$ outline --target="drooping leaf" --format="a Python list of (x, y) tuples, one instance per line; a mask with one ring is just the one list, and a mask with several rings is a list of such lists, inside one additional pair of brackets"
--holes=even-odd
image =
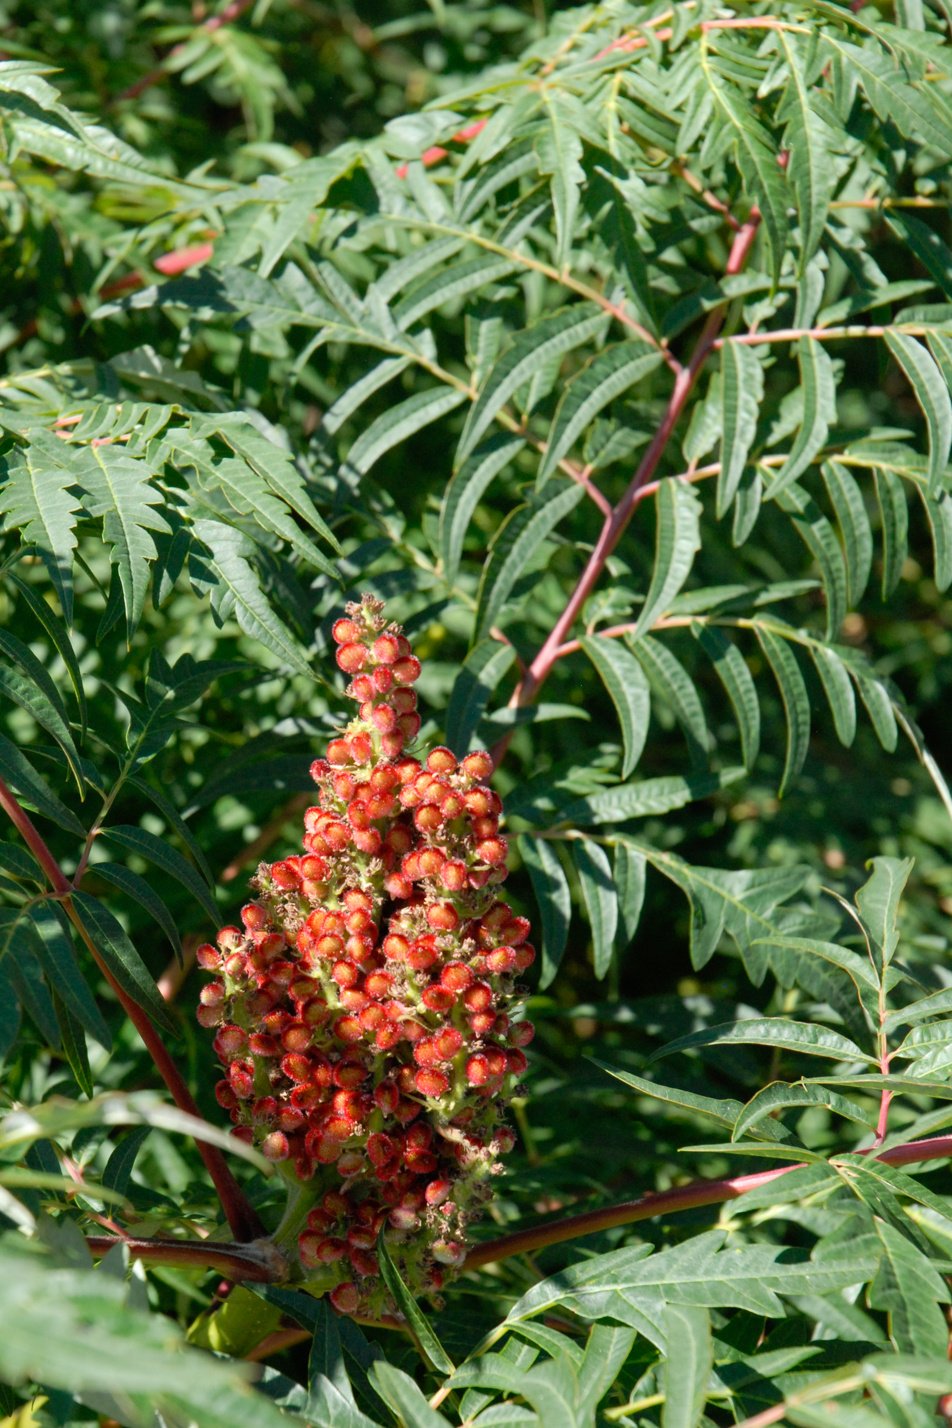
[(542, 938), (539, 986), (542, 991), (551, 984), (558, 970), (567, 942), (571, 905), (568, 881), (560, 860), (551, 843), (545, 839), (520, 835), (518, 842), (519, 850), (529, 874), (539, 909)]
[(664, 1331), (666, 1350), (662, 1378), (664, 1401), (661, 1420), (662, 1428), (696, 1428), (703, 1413), (713, 1361), (713, 1349), (709, 1311), (704, 1307), (668, 1303), (665, 1308)]
[(614, 399), (632, 390), (661, 363), (661, 354), (642, 341), (634, 340), (605, 349), (594, 356), (566, 385), (553, 419), (546, 441), (546, 450), (538, 472), (538, 485), (542, 485), (556, 468), (560, 460), (569, 454), (578, 440), (589, 428), (597, 415)]
[(0, 698), (8, 698), (25, 709), (40, 726), (56, 740), (64, 754), (82, 795), (84, 787), (78, 766), (79, 754), (75, 744), (64, 707), (54, 684), (41, 663), (28, 646), (8, 632), (0, 630), (0, 656), (4, 656), (9, 663), (0, 662)]
[(840, 528), (846, 572), (846, 594), (849, 607), (855, 607), (865, 592), (871, 572), (873, 555), (873, 538), (862, 492), (848, 468), (832, 460), (823, 464), (823, 479)]
[(707, 754), (713, 742), (695, 682), (677, 658), (660, 639), (645, 635), (636, 641), (630, 642), (629, 646), (645, 671), (653, 694), (671, 707), (685, 736), (692, 763), (704, 765), (707, 761)]
[(628, 638), (636, 642), (650, 631), (657, 616), (665, 612), (686, 581), (700, 546), (700, 502), (694, 487), (672, 479), (663, 479), (660, 484), (656, 499), (657, 522), (654, 565), (650, 584), (635, 628)]
[(834, 154), (834, 136), (812, 100), (795, 37), (785, 32), (781, 38), (790, 78), (786, 88), (781, 113), (786, 120), (784, 140), (789, 156), (787, 173), (795, 194), (800, 226), (800, 251), (799, 268), (801, 275), (821, 244), (831, 199), (837, 183), (837, 170)]
[(810, 708), (808, 695), (802, 674), (788, 642), (769, 630), (758, 626), (757, 636), (777, 683), (784, 709), (787, 731), (787, 747), (785, 763), (778, 791), (781, 797), (802, 768), (808, 751), (810, 732)]
[(883, 599), (887, 600), (899, 583), (908, 552), (908, 510), (901, 480), (893, 471), (878, 468), (875, 473), (875, 487), (880, 511), (883, 548), (883, 558), (881, 586)]
[(888, 329), (885, 335), (887, 345), (907, 378), (925, 417), (928, 434), (929, 463), (928, 470), (928, 489), (931, 496), (939, 494), (952, 447), (952, 402), (946, 382), (939, 368), (925, 347), (908, 334)]
[(218, 920), (218, 912), (208, 887), (197, 871), (180, 853), (161, 838), (145, 829), (130, 825), (110, 825), (102, 829), (102, 836), (127, 848), (160, 868), (177, 883), (188, 890), (214, 923)]
[(380, 458), (408, 437), (457, 408), (466, 399), (466, 393), (442, 384), (414, 394), (403, 401), (392, 405), (360, 434), (350, 447), (342, 471), (343, 479), (354, 486)]
[(562, 355), (592, 338), (605, 327), (606, 317), (600, 309), (589, 303), (580, 303), (543, 318), (517, 336), (489, 373), (469, 414), (458, 447), (455, 464), (459, 467), (471, 452), (498, 412), (535, 370), (549, 358)]
[(448, 745), (460, 756), (468, 752), (477, 727), (490, 700), (513, 663), (515, 652), (512, 646), (489, 636), (475, 645), (464, 661), (453, 685), (447, 710), (445, 732)]
[(711, 660), (731, 703), (737, 722), (744, 764), (747, 769), (752, 769), (759, 753), (760, 741), (760, 706), (755, 684), (746, 662), (737, 647), (716, 626), (694, 622), (691, 627), (692, 633)]
[(717, 482), (716, 513), (719, 520), (729, 511), (739, 487), (756, 432), (757, 420), (764, 389), (763, 369), (754, 349), (746, 345), (728, 342), (721, 348), (720, 389), (722, 432), (721, 447), (721, 464)]
[(174, 1035), (176, 1031), (175, 1023), (140, 955), (119, 922), (106, 907), (95, 898), (82, 891), (72, 893), (72, 900), (82, 925), (115, 981), (130, 998), (145, 1010), (156, 1024)]
[(642, 666), (619, 641), (607, 638), (582, 637), (581, 646), (600, 676), (613, 702), (621, 728), (624, 752), (621, 774), (626, 779), (637, 765), (646, 741), (650, 716), (650, 690)]
[(382, 1277), (400, 1313), (404, 1316), (419, 1347), (429, 1363), (437, 1371), (445, 1376), (454, 1373), (454, 1365), (429, 1322), (414, 1299), (394, 1264), (387, 1247), (385, 1234), (381, 1233), (378, 1239), (376, 1251)]
[(829, 429), (836, 419), (836, 378), (832, 361), (819, 340), (806, 337), (798, 339), (797, 355), (804, 412), (796, 438), (784, 465), (772, 475), (767, 491), (768, 499), (774, 499), (790, 486), (814, 461), (825, 444)]
[(85, 829), (80, 821), (52, 790), (44, 778), (39, 774), (20, 749), (10, 741), (0, 735), (0, 775), (25, 799), (36, 808), (39, 813), (70, 833), (81, 838), (85, 837)]
[(75, 476), (52, 458), (44, 445), (34, 443), (30, 448), (0, 457), (0, 515), (4, 516), (4, 531), (18, 530), (22, 543), (35, 547), (45, 565), (56, 590), (66, 625), (72, 625), (73, 609), (72, 563), (77, 540), (75, 529), (81, 502), (75, 487)]
[(788, 485), (778, 498), (778, 505), (791, 516), (791, 523), (813, 556), (821, 576), (827, 607), (826, 640), (835, 639), (845, 617), (847, 606), (847, 573), (845, 561), (832, 526), (811, 497), (797, 483)]
[(516, 582), (524, 573), (526, 567), (565, 516), (577, 505), (584, 494), (584, 488), (578, 483), (562, 479), (551, 481), (526, 504), (512, 511), (496, 532), (480, 581), (475, 629), (476, 641), (484, 638), (495, 623)]
[(593, 962), (596, 978), (602, 978), (607, 974), (611, 963), (618, 917), (618, 906), (609, 859), (602, 846), (587, 839), (572, 841), (571, 850), (592, 935)]

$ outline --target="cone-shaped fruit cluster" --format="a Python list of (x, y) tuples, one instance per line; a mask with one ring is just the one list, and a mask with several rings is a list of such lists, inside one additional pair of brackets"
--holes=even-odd
[(334, 625), (338, 666), (352, 677), (347, 693), (359, 703), (359, 715), (311, 767), (319, 798), (305, 814), (304, 852), (258, 867), (255, 899), (242, 909), (242, 927), (227, 927), (199, 952), (199, 963), (215, 977), (202, 991), (199, 1021), (217, 1029), (214, 1045), (227, 1074), (216, 1090), (240, 1137), (260, 1147), (295, 1186), (297, 1252), (304, 1281), (343, 1312), (376, 1315), (389, 1307), (374, 1252), (381, 1229), (397, 1267), (414, 1293), (436, 1290), (465, 1257), (467, 1225), (491, 1193), (490, 1181), (514, 1138), (500, 1117), (506, 1096), (525, 1068), (531, 1024), (514, 1019), (514, 979), (534, 961), (527, 922), (496, 895), (506, 873), (507, 842), (499, 835), (500, 799), (485, 782), (493, 769), (489, 754), (475, 751), (459, 761), (446, 747), (432, 748), (422, 761), (404, 752), (421, 727), (413, 687), (421, 668), (399, 628), (385, 623), (380, 602), (367, 596)]

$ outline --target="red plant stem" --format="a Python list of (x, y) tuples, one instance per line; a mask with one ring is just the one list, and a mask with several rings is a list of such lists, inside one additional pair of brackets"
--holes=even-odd
[[(530, 1252), (619, 1226), (685, 1210), (731, 1201), (806, 1166), (804, 1161), (764, 1171), (712, 1181), (696, 1181), (669, 1191), (651, 1192), (635, 1200), (545, 1222), (526, 1230), (519, 1230), (473, 1248), (465, 1260), (466, 1269), (475, 1269), (518, 1254)], [(122, 1237), (131, 1257), (156, 1263), (185, 1264), (219, 1270), (233, 1281), (280, 1282), (287, 1276), (287, 1263), (270, 1240), (253, 1245)], [(952, 1157), (952, 1134), (910, 1142), (878, 1152), (872, 1147), (858, 1152), (894, 1167)], [(117, 1236), (90, 1236), (86, 1241), (94, 1255), (103, 1255), (119, 1241)]]
[[(42, 837), (8, 785), (0, 778), (0, 804), (45, 872), (51, 887), (126, 1014), (135, 1027), (176, 1105), (182, 1110), (201, 1120), (201, 1113), (184, 1080), (173, 1055), (165, 1046), (146, 1012), (120, 985), (81, 921), (71, 899), (72, 885), (66, 878)], [(219, 1149), (204, 1142), (197, 1142), (197, 1149), (213, 1182), (231, 1231), (239, 1241), (255, 1240), (264, 1235), (264, 1227), (234, 1177), (223, 1154)]]
[[(663, 418), (626, 491), (605, 521), (592, 553), (562, 613), (509, 700), (510, 707), (524, 707), (533, 701), (559, 656), (559, 650), (628, 524), (641, 496), (642, 490), (653, 477), (705, 361), (713, 349), (726, 314), (723, 304), (710, 313), (699, 335), (689, 362), (678, 370)], [(755, 208), (748, 219), (735, 234), (726, 266), (726, 275), (734, 275), (741, 271), (749, 255), (760, 221), (759, 211)], [(497, 766), (505, 752), (514, 733), (510, 729), (494, 746), (492, 754)]]
[[(842, 340), (860, 338), (872, 338), (881, 339), (890, 329), (881, 325), (852, 324), (848, 326), (776, 329), (738, 334), (727, 338), (719, 338), (713, 345), (718, 350), (727, 342), (743, 345), (760, 345), (772, 342), (795, 342), (805, 337), (817, 340)], [(914, 324), (902, 324), (898, 329), (914, 335), (926, 330)]]
[[(232, 0), (221, 12), (210, 17), (196, 27), (196, 32), (201, 31), (210, 34), (238, 19), (247, 10), (251, 7), (253, 0)], [(169, 73), (164, 65), (160, 65), (122, 91), (111, 100), (113, 104), (137, 98), (148, 89), (167, 78)], [(171, 48), (167, 60), (181, 53), (194, 38), (194, 33), (187, 41), (183, 41)]]
[[(526, 1253), (607, 1229), (688, 1209), (730, 1201), (799, 1169), (805, 1168), (806, 1161), (761, 1172), (712, 1181), (696, 1181), (669, 1191), (650, 1192), (638, 1199), (544, 1223), (526, 1230), (520, 1230), (474, 1248), (466, 1258), (465, 1267), (471, 1269), (522, 1253)], [(898, 1166), (952, 1156), (952, 1134), (904, 1144), (874, 1154), (874, 1158), (886, 1164)], [(856, 1153), (871, 1154), (874, 1148)]]
[(154, 1263), (215, 1269), (233, 1282), (247, 1281), (265, 1283), (280, 1282), (287, 1277), (288, 1265), (282, 1254), (269, 1239), (255, 1244), (243, 1245), (224, 1242), (167, 1240), (126, 1236), (87, 1236), (85, 1243), (94, 1257), (102, 1257), (120, 1242), (126, 1246), (131, 1258)]

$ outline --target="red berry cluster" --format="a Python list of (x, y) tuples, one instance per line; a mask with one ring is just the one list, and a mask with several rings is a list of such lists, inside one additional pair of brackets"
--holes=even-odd
[(514, 978), (534, 961), (528, 923), (495, 895), (506, 874), (507, 844), (499, 832), (501, 801), (486, 783), (493, 763), (485, 751), (457, 759), (447, 747), (432, 748), (423, 761), (404, 752), (421, 727), (413, 687), (421, 668), (399, 628), (385, 623), (381, 603), (367, 596), (333, 626), (338, 666), (353, 678), (346, 692), (360, 704), (358, 716), (311, 767), (319, 799), (305, 814), (303, 852), (259, 867), (254, 883), (257, 898), (242, 909), (242, 928), (227, 927), (198, 953), (200, 966), (216, 975), (200, 994), (199, 1022), (216, 1028), (215, 1047), (226, 1073), (216, 1092), (241, 1138), (260, 1147), (296, 1187), (283, 1235), (295, 1234), (304, 1283), (346, 1313), (377, 1314), (389, 1307), (374, 1251), (381, 1230), (403, 1278), (415, 1293), (436, 1290), (465, 1257), (466, 1226), (491, 1193), (490, 1179), (514, 1139), (500, 1117), (505, 1095), (525, 1069), (532, 1025), (514, 1019)]

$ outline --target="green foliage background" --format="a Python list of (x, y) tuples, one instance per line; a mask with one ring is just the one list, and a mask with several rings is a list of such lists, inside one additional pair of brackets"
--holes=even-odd
[[(81, 873), (79, 915), (121, 983), (153, 1007), (205, 1115), (217, 1126), (212, 1049), (191, 1016), (199, 979), (189, 974), (168, 1012), (150, 985), (235, 911), (256, 860), (297, 844), (310, 760), (342, 716), (327, 632), (343, 603), (368, 589), (385, 597), (424, 659), (424, 733), (460, 749), (512, 737), (497, 777), (514, 843), (512, 898), (542, 933), (530, 1011), (539, 1028), (515, 1152), (486, 1239), (555, 1210), (589, 1209), (690, 1180), (808, 1162), (739, 1202), (617, 1228), (465, 1277), (435, 1316), (428, 1364), (400, 1334), (340, 1321), (289, 1288), (235, 1294), (233, 1317), (208, 1315), (218, 1276), (179, 1268), (90, 1267), (82, 1236), (111, 1214), (140, 1234), (222, 1234), (218, 1209), (186, 1129), (156, 1096), (154, 1069), (19, 839), (0, 842), (0, 1043), (5, 1117), (0, 1125), (2, 1423), (270, 1423), (294, 1414), (312, 1423), (726, 1424), (772, 1409), (793, 1423), (925, 1424), (951, 1385), (944, 1319), (952, 1214), (947, 1169), (899, 1170), (848, 1154), (871, 1143), (881, 1103), (881, 1033), (909, 1059), (891, 1075), (890, 1145), (948, 1128), (950, 825), (945, 779), (952, 567), (952, 252), (948, 216), (952, 105), (945, 5), (715, 4), (563, 6), (441, 4), (229, 6), (222, 25), (186, 5), (1, 5), (0, 504), (5, 531), (0, 568), (0, 773), (30, 809), (67, 877)], [(670, 406), (674, 362), (687, 363), (712, 313), (724, 320), (658, 466), (626, 527), (537, 701), (513, 712), (519, 660), (531, 662), (557, 622), (603, 526), (580, 472), (616, 506)], [(313, 1333), (313, 1345), (276, 1354), (255, 1392), (232, 1365), (180, 1350), (183, 1333), (232, 1357), (284, 1314)], [(724, 276), (733, 239), (756, 203), (762, 216), (743, 270)], [(240, 1177), (269, 1224), (280, 1197), (255, 1165)], [(169, 256), (211, 242), (211, 260), (183, 269)], [(679, 1054), (660, 1069), (649, 1058), (669, 1042)]]

